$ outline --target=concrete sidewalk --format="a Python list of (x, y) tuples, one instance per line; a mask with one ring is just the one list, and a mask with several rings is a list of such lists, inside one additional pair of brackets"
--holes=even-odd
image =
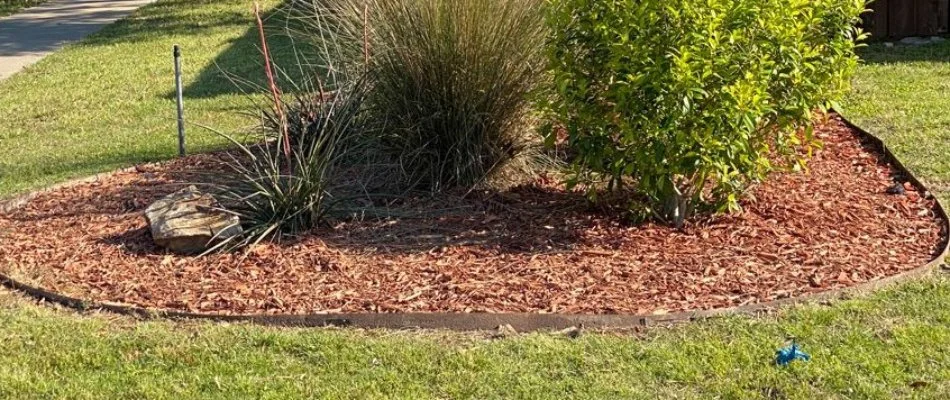
[(109, 24), (130, 14), (140, 7), (155, 0), (51, 0), (43, 4), (24, 10), (17, 14), (0, 18), (0, 81), (34, 63), (68, 43), (79, 40)]

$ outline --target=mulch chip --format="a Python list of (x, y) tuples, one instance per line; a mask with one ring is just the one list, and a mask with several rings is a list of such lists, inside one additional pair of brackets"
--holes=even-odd
[(190, 257), (171, 255), (152, 245), (142, 214), (149, 203), (177, 189), (183, 172), (214, 168), (214, 155), (196, 156), (42, 194), (23, 209), (0, 216), (0, 271), (45, 288), (85, 299), (185, 311), (226, 313), (439, 312), (628, 313), (653, 314), (744, 305), (844, 287), (895, 275), (931, 261), (942, 238), (933, 203), (908, 185), (896, 189), (894, 171), (860, 143), (859, 137), (835, 118), (816, 131), (825, 146), (814, 154), (807, 173), (778, 173), (752, 190), (742, 212), (690, 224), (680, 231), (656, 224), (628, 225), (588, 208), (582, 196), (544, 180), (501, 193), (480, 193), (451, 203), (419, 199), (419, 209), (445, 208), (418, 218), (349, 220), (288, 243), (261, 245), (246, 253)]

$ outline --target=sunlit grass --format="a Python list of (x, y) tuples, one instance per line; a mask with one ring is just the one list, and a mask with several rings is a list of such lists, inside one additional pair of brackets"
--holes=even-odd
[(883, 138), (909, 168), (927, 183), (946, 201), (950, 201), (950, 39), (938, 44), (886, 47), (882, 44), (875, 44), (861, 52), (865, 62), (856, 78), (852, 94), (846, 102), (844, 114), (863, 127)]
[(10, 15), (18, 12), (25, 8), (35, 6), (41, 4), (47, 0), (0, 0), (0, 17)]
[[(653, 328), (640, 337), (629, 334), (586, 334), (575, 340), (549, 333), (537, 333), (504, 340), (490, 340), (487, 334), (373, 331), (326, 329), (280, 329), (243, 325), (155, 322), (140, 322), (106, 315), (82, 316), (29, 304), (9, 294), (0, 294), (0, 397), (5, 398), (361, 398), (697, 398), (941, 398), (950, 394), (950, 353), (944, 351), (950, 343), (950, 280), (941, 278), (888, 291), (865, 299), (840, 302), (831, 307), (817, 305), (794, 309), (773, 317), (730, 318), (670, 328)], [(772, 365), (773, 351), (793, 333), (813, 360), (783, 368)]]
[[(21, 296), (0, 290), (0, 398), (20, 399), (343, 398), (673, 398), (950, 398), (950, 285), (950, 278), (943, 275), (860, 299), (794, 308), (773, 316), (727, 318), (671, 328), (654, 328), (638, 334), (586, 334), (575, 340), (542, 333), (490, 341), (485, 334), (270, 328), (243, 325), (142, 321), (107, 315), (82, 315), (31, 303)], [(259, 67), (250, 28), (250, 1), (163, 0), (79, 45), (61, 51), (0, 86), (0, 195), (137, 162), (173, 157), (176, 151), (170, 51), (173, 42), (184, 45), (189, 119), (225, 129), (239, 128), (245, 121), (231, 111), (244, 108), (246, 99), (215, 70), (214, 61), (242, 76), (255, 77)], [(947, 199), (950, 191), (950, 45), (906, 49), (873, 48), (864, 54), (872, 62), (862, 67), (844, 113), (885, 138), (899, 156)], [(781, 369), (771, 364), (773, 353), (789, 334), (797, 336), (813, 361)], [(209, 149), (224, 143), (213, 135), (191, 127), (189, 135), (192, 150)]]
[[(251, 2), (239, 0), (215, 1), (169, 0), (143, 8), (132, 17), (110, 26), (84, 41), (54, 54), (0, 84), (0, 197), (71, 178), (142, 162), (166, 159), (177, 155), (176, 111), (173, 96), (174, 80), (171, 48), (175, 43), (183, 47), (186, 120), (228, 131), (244, 127), (248, 122), (239, 112), (250, 111), (249, 100), (218, 68), (243, 78), (264, 79), (254, 33), (250, 31), (252, 18)], [(225, 141), (215, 134), (192, 125), (188, 127), (187, 139), (189, 151), (203, 151), (223, 145)], [(263, 1), (264, 5), (275, 6), (276, 1)]]

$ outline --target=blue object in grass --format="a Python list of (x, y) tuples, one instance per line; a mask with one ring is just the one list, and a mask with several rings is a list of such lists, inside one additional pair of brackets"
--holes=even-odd
[(801, 350), (795, 341), (792, 341), (790, 345), (784, 348), (780, 349), (776, 352), (776, 365), (785, 366), (797, 359), (807, 361), (811, 358), (809, 355)]

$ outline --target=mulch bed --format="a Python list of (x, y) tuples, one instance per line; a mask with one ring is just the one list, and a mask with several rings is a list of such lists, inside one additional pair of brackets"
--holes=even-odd
[(895, 180), (894, 171), (860, 143), (858, 136), (835, 118), (817, 130), (825, 148), (815, 154), (808, 173), (779, 173), (753, 190), (741, 213), (696, 222), (679, 231), (655, 224), (627, 225), (587, 207), (582, 197), (546, 180), (500, 193), (480, 193), (461, 200), (420, 199), (417, 208), (433, 211), (418, 218), (352, 220), (288, 243), (262, 245), (245, 254), (219, 254), (197, 258), (167, 254), (152, 244), (141, 213), (149, 203), (180, 188), (182, 173), (214, 167), (215, 155), (195, 156), (40, 195), (23, 209), (0, 216), (0, 270), (16, 278), (79, 298), (177, 310), (226, 313), (414, 312), (662, 313), (743, 305), (843, 287), (882, 278), (918, 267), (932, 259), (942, 238), (933, 203), (908, 186), (905, 194), (887, 194)]

